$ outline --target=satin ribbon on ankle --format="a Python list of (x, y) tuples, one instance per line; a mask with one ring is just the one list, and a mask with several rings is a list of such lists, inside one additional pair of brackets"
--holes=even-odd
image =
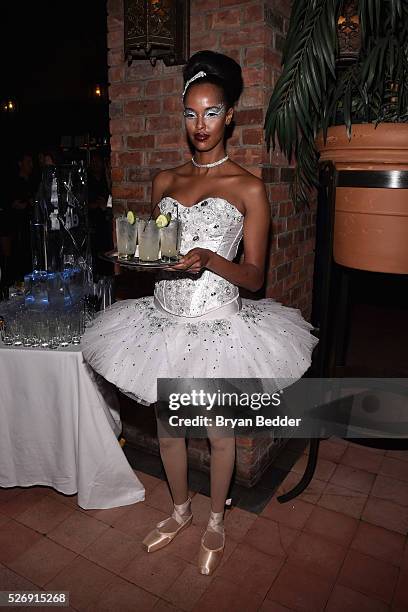
[[(174, 508), (171, 517), (180, 525), (184, 524), (191, 516), (191, 498), (188, 498), (187, 501), (182, 504), (174, 504)], [(165, 525), (166, 522), (169, 521), (170, 516), (169, 518), (165, 519), (156, 525), (157, 529)], [(187, 509), (189, 511), (187, 514)], [(165, 531), (161, 533), (166, 533)]]
[(207, 530), (213, 531), (222, 534), (224, 534), (225, 530), (224, 529), (224, 512), (214, 513), (216, 512), (211, 511), (210, 516), (207, 527)]
[[(198, 568), (200, 573), (206, 575), (210, 575), (218, 566), (221, 561), (223, 555), (225, 543), (225, 539), (224, 520), (223, 521), (224, 512), (215, 513), (211, 511), (209, 520), (206, 531), (202, 537), (199, 555)], [(208, 531), (212, 531), (221, 534), (223, 538), (222, 546), (215, 549), (210, 549), (204, 544), (205, 536)]]
[[(190, 506), (191, 502), (190, 497), (188, 499), (184, 504), (178, 505), (174, 505), (174, 509), (172, 515), (157, 524), (154, 530), (149, 533), (143, 540), (143, 545), (147, 552), (153, 552), (162, 548), (170, 543), (175, 538), (178, 533), (192, 523), (192, 515)], [(160, 531), (160, 528), (166, 527), (166, 524), (173, 518), (179, 526), (175, 530), (167, 531)]]

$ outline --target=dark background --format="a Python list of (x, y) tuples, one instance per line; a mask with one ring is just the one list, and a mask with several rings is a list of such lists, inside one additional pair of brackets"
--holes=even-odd
[[(2, 139), (2, 156), (9, 157), (22, 148), (35, 151), (45, 146), (58, 146), (63, 135), (80, 135), (88, 133), (94, 138), (109, 136), (107, 84), (106, 0), (41, 0), (2, 3), (0, 21), (0, 55), (1, 59), (0, 98), (1, 103), (0, 124)], [(9, 98), (16, 102), (16, 111), (12, 113), (4, 112), (3, 105)], [(95, 84), (101, 84), (104, 96), (97, 98), (94, 94)]]

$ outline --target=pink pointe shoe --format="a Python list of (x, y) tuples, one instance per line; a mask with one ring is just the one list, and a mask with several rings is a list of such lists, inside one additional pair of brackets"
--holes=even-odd
[[(189, 497), (187, 501), (179, 505), (174, 504), (174, 509), (171, 516), (157, 524), (155, 528), (145, 537), (142, 543), (146, 551), (150, 553), (158, 550), (168, 545), (176, 536), (180, 532), (191, 524), (193, 516), (191, 512), (191, 500)], [(174, 530), (174, 525), (175, 521), (179, 526)]]
[[(211, 575), (221, 562), (225, 545), (225, 540), (224, 519), (223, 521), (224, 512), (215, 513), (211, 511), (210, 518), (205, 532), (201, 539), (201, 543), (198, 562), (198, 568), (200, 573), (206, 575)], [(221, 538), (222, 544), (213, 546), (211, 542), (212, 539), (214, 543), (220, 540)], [(217, 534), (215, 537), (210, 534)]]

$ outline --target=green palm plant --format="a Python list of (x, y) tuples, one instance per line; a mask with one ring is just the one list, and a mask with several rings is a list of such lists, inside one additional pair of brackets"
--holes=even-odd
[(266, 141), (268, 146), (278, 144), (290, 163), (295, 158), (296, 164), (292, 186), (292, 196), (296, 205), (308, 203), (311, 188), (318, 185), (318, 154), (315, 144), (316, 135), (322, 130), (325, 140), (329, 126), (344, 124), (350, 139), (353, 123), (408, 122), (408, 0), (357, 0), (361, 38), (359, 55), (356, 61), (345, 65), (338, 61), (338, 48), (337, 25), (345, 0), (294, 0), (282, 61), (283, 70), (271, 96), (265, 122)]

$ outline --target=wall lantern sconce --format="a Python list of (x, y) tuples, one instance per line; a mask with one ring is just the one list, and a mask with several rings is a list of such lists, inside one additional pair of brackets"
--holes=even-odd
[(149, 60), (154, 66), (158, 59), (162, 59), (166, 66), (186, 63), (189, 56), (190, 14), (189, 0), (124, 0), (124, 43), (125, 57), (130, 65), (133, 60)]
[(96, 103), (98, 103), (106, 100), (107, 94), (107, 85), (101, 82), (97, 83), (89, 83), (88, 90), (88, 96)]
[(16, 104), (12, 99), (8, 99), (8, 100), (2, 103), (1, 107), (3, 112), (10, 113), (14, 113), (16, 110)]
[(361, 42), (360, 24), (358, 10), (358, 0), (344, 0), (340, 15), (338, 19), (337, 26), (339, 49), (338, 63), (342, 65), (346, 65), (357, 61), (359, 54)]

